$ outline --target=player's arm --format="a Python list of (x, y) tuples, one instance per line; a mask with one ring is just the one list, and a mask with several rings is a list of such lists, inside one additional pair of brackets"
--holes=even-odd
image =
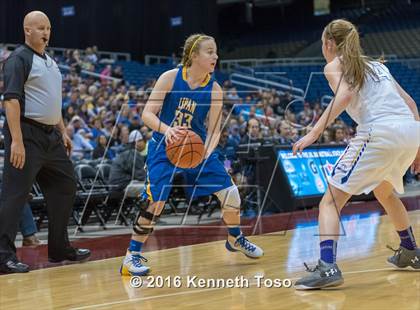
[(356, 90), (351, 90), (347, 82), (342, 77), (342, 73), (338, 59), (327, 64), (324, 69), (324, 73), (329, 83), (330, 87), (335, 94), (334, 100), (333, 98), (320, 118), (309, 133), (293, 145), (293, 153), (302, 152), (302, 150), (316, 141), (322, 133), (346, 108), (356, 93)]
[(219, 141), (220, 136), (222, 115), (223, 99), (223, 93), (222, 89), (219, 84), (217, 82), (213, 83), (211, 103), (208, 119), (207, 137), (205, 143), (206, 155), (206, 159), (210, 155), (217, 146)]
[(182, 129), (177, 127), (171, 127), (160, 120), (158, 116), (163, 104), (166, 95), (172, 88), (178, 69), (173, 69), (162, 74), (157, 81), (149, 97), (142, 114), (142, 118), (145, 125), (152, 129), (152, 130), (160, 133), (166, 135), (167, 142), (172, 143), (174, 139), (178, 139), (177, 137)]
[(340, 65), (337, 59), (325, 66), (324, 71), (325, 76), (335, 96), (331, 101), (314, 127), (311, 132), (315, 134), (319, 137), (326, 128), (342, 113), (351, 101), (351, 100), (357, 92), (355, 90), (351, 90), (348, 84), (342, 76)]
[(400, 96), (401, 96), (412, 112), (414, 116), (417, 121), (420, 121), (420, 119), (416, 103), (412, 97), (400, 86), (398, 82), (394, 79), (394, 82), (398, 92)]

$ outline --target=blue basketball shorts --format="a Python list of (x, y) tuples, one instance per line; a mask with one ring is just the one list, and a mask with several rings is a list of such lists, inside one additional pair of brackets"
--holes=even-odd
[(181, 173), (185, 182), (182, 186), (188, 197), (193, 198), (203, 196), (207, 196), (211, 194), (234, 185), (233, 181), (225, 169), (223, 164), (214, 152), (198, 166), (191, 169), (186, 169), (175, 167), (169, 160), (166, 155), (165, 142), (160, 143), (151, 138), (148, 143), (148, 151), (146, 163), (147, 176), (144, 190), (142, 196), (151, 201), (167, 201), (172, 187), (173, 178), (177, 173)]

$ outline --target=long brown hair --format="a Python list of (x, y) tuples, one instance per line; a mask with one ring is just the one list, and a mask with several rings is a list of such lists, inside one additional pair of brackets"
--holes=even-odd
[(209, 40), (214, 40), (214, 38), (210, 36), (203, 34), (191, 34), (186, 40), (184, 44), (183, 50), (183, 54), (182, 58), (181, 63), (183, 66), (187, 67), (191, 66), (192, 62), (192, 58), (191, 57), (193, 53), (197, 53), (198, 52), (200, 48), (200, 44), (204, 41)]
[(342, 57), (341, 61), (343, 70), (343, 79), (349, 84), (352, 89), (360, 90), (364, 84), (366, 74), (377, 75), (368, 64), (372, 59), (364, 55), (360, 42), (359, 34), (356, 27), (349, 21), (342, 19), (332, 20), (325, 28), (324, 33), (325, 39), (334, 41), (337, 48), (337, 54)]

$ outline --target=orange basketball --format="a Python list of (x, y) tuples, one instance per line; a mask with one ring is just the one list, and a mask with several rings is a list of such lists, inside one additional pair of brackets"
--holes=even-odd
[(194, 132), (190, 130), (186, 130), (184, 136), (179, 140), (174, 142), (173, 144), (167, 145), (166, 150), (166, 154), (171, 163), (177, 167), (182, 168), (194, 168), (199, 165), (202, 161), (205, 153), (204, 146), (203, 142), (199, 135)]

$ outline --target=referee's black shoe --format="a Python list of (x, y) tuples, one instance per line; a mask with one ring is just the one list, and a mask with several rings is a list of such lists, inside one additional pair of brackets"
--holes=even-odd
[(72, 248), (72, 247), (67, 249), (65, 254), (61, 256), (55, 257), (51, 256), (48, 258), (49, 262), (56, 263), (61, 262), (65, 260), (72, 261), (77, 261), (82, 262), (86, 260), (90, 257), (91, 253), (89, 249), (84, 249)]
[(9, 274), (12, 273), (24, 273), (29, 272), (29, 266), (25, 264), (20, 262), (15, 258), (11, 258), (5, 262), (0, 264), (0, 274), (3, 273)]

